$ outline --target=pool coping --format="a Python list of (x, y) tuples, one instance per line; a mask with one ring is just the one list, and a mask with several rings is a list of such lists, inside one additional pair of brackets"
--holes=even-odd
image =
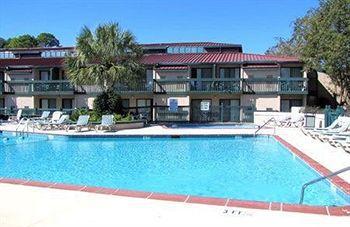
[[(258, 209), (276, 211), (295, 212), (311, 214), (316, 214), (332, 216), (350, 216), (350, 205), (344, 206), (318, 206), (294, 204), (275, 202), (254, 201), (248, 200), (241, 200), (229, 198), (221, 198), (174, 194), (162, 193), (113, 188), (98, 187), (92, 186), (45, 182), (10, 178), (4, 178), (0, 177), (0, 183), (4, 183), (11, 184), (55, 189), (68, 190), (117, 196), (121, 196), (157, 200), (188, 203), (212, 205), (227, 207), (233, 207), (253, 209)], [(274, 135), (273, 137), (318, 173), (323, 176), (332, 172), (277, 135)], [(350, 196), (350, 184), (338, 176), (336, 176), (330, 179), (330, 182), (346, 194)]]

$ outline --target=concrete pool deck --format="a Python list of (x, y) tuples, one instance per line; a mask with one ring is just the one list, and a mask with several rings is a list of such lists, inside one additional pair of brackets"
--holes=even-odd
[[(334, 217), (309, 214), (250, 209), (221, 206), (212, 206), (196, 204), (140, 199), (116, 196), (112, 196), (81, 192), (23, 186), (0, 183), (0, 226), (78, 226), (82, 225), (93, 226), (111, 226), (119, 224), (127, 225), (149, 225), (158, 226), (171, 225), (193, 225), (230, 226), (236, 224), (253, 225), (268, 221), (270, 225), (280, 225), (286, 223), (293, 223), (299, 225), (312, 222), (319, 226), (321, 222), (326, 225), (348, 225), (350, 217)], [(302, 134), (299, 129), (276, 128), (276, 135), (294, 146), (333, 172), (350, 165), (350, 155), (339, 148), (335, 148), (327, 144), (312, 139)], [(160, 126), (155, 126), (147, 128), (121, 131), (107, 134), (114, 135), (218, 135), (253, 134), (255, 129), (190, 129), (167, 128)], [(78, 133), (70, 132), (71, 135), (94, 135), (95, 131)], [(263, 129), (258, 133), (265, 134), (273, 134), (274, 129)], [(0, 126), (0, 130), (14, 130), (14, 125)], [(340, 175), (345, 181), (350, 182), (350, 173)], [(66, 133), (62, 131), (54, 131), (55, 134)], [(104, 135), (107, 133), (98, 133)]]

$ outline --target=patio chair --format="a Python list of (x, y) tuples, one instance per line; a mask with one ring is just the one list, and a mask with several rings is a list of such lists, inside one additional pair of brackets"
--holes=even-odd
[(67, 125), (65, 126), (65, 130), (68, 132), (69, 129), (74, 128), (75, 128), (75, 131), (80, 132), (81, 132), (82, 128), (87, 127), (89, 130), (89, 124), (88, 126), (90, 116), (88, 115), (80, 115), (76, 124)]
[(69, 117), (69, 115), (62, 115), (58, 121), (56, 122), (47, 122), (47, 123), (42, 125), (42, 129), (45, 130), (56, 128), (57, 129), (61, 129), (65, 126), (70, 122)]
[(343, 137), (346, 139), (335, 139), (331, 141), (333, 142), (330, 142), (331, 145), (337, 147), (341, 147), (345, 152), (350, 153), (350, 136), (346, 136), (348, 137)]
[(301, 128), (301, 131), (306, 135), (310, 135), (310, 134), (324, 131), (331, 130), (337, 128), (341, 126), (341, 122), (343, 118), (344, 117), (338, 117), (332, 124), (327, 127), (323, 128), (313, 128), (309, 129), (304, 127)]
[(23, 110), (21, 109), (20, 108), (17, 112), (16, 117), (11, 119), (12, 122), (15, 123), (19, 123), (21, 121), (22, 117)]
[(112, 129), (114, 117), (113, 115), (103, 115), (102, 117), (101, 124), (95, 126), (95, 130), (97, 131), (102, 129), (105, 128), (106, 128), (111, 131)]
[(51, 119), (47, 119), (39, 121), (34, 121), (33, 125), (35, 125), (33, 126), (39, 129), (43, 129), (41, 128), (46, 125), (51, 123), (53, 124), (58, 122), (60, 118), (63, 113), (62, 111), (54, 111), (52, 115), (52, 118)]
[(49, 122), (52, 123), (57, 123), (61, 117), (63, 113), (62, 111), (55, 111), (54, 113), (53, 111), (52, 117)]
[(31, 120), (36, 121), (44, 121), (48, 119), (50, 114), (50, 111), (43, 111), (41, 116), (40, 117), (36, 117), (30, 118)]
[(296, 115), (294, 116), (293, 116), (288, 120), (287, 121), (284, 125), (284, 127), (301, 127), (303, 125), (304, 121), (304, 116), (302, 115)]
[(286, 125), (289, 121), (291, 118), (292, 117), (288, 115), (286, 116), (281, 116), (274, 118), (271, 122), (271, 124), (274, 124), (275, 126), (282, 127)]
[(310, 134), (312, 138), (321, 140), (322, 142), (329, 141), (333, 137), (339, 135), (337, 136), (345, 135), (343, 134), (348, 132), (347, 131), (350, 126), (350, 120), (343, 120), (340, 127), (337, 128), (324, 131), (312, 133)]

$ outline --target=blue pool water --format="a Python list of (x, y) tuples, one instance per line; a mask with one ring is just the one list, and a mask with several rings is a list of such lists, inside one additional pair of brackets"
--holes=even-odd
[[(298, 203), (301, 186), (306, 182), (319, 176), (272, 137), (265, 136), (251, 137), (188, 137), (175, 139), (171, 138), (74, 138), (55, 136), (31, 135), (22, 139), (15, 138), (9, 133), (2, 133), (0, 143), (0, 177), (28, 179), (33, 180), (127, 189), (180, 194), (241, 199), (246, 200), (273, 201), (292, 203)], [(349, 204), (350, 198), (337, 190), (327, 182), (320, 182), (307, 189), (304, 200), (306, 204), (319, 205), (342, 205)]]

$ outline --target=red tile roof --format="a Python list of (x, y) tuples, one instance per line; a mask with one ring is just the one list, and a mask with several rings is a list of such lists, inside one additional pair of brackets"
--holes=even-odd
[[(233, 52), (226, 52), (224, 53), (210, 53), (176, 54), (148, 54), (143, 56), (141, 62), (146, 65), (176, 65), (199, 64), (230, 63), (277, 63), (300, 62), (298, 58), (292, 57), (280, 57), (274, 56), (253, 54), (249, 54)], [(64, 58), (32, 58), (28, 58), (0, 59), (0, 67), (2, 68), (10, 66), (39, 66), (46, 67), (60, 66), (64, 64)]]
[(46, 66), (50, 67), (55, 66), (60, 66), (64, 64), (64, 59), (62, 58), (14, 58), (12, 59), (0, 59), (0, 67), (5, 68), (3, 67), (16, 66)]
[(223, 53), (206, 53), (184, 54), (152, 54), (144, 55), (141, 62), (146, 65), (166, 64), (170, 65), (181, 64), (192, 64), (215, 63), (258, 63), (275, 62), (279, 63), (286, 62), (299, 62), (298, 58), (292, 57), (282, 57), (266, 55), (253, 54), (249, 54), (233, 52)]
[(241, 46), (240, 44), (218, 43), (220, 42), (179, 42), (177, 43), (155, 43), (145, 44), (141, 44), (141, 46), (145, 47), (170, 46), (194, 46), (211, 47), (226, 47), (237, 46)]
[(186, 66), (162, 66), (157, 68), (159, 70), (186, 70), (189, 68)]
[(250, 64), (248, 65), (244, 65), (243, 68), (248, 68), (246, 69), (255, 68), (277, 68), (280, 66), (277, 64)]

